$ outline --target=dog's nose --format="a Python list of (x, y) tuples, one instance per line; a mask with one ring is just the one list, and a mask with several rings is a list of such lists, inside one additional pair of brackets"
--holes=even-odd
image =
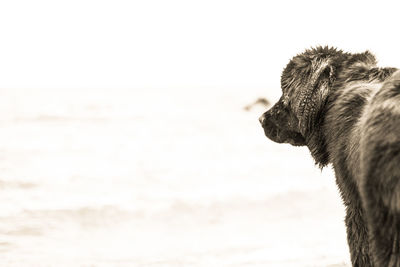
[(259, 121), (262, 125), (265, 120), (265, 118), (264, 114), (259, 117)]

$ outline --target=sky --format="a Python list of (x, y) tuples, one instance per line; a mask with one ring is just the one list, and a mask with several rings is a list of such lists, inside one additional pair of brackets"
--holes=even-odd
[(400, 66), (398, 23), (398, 4), (394, 1), (258, 1), (249, 0), (155, 1), (92, 0), (46, 1), (12, 0), (0, 2), (0, 88), (151, 88), (197, 88), (202, 87), (265, 88), (279, 85), (280, 73), (291, 57), (309, 47), (319, 45), (330, 45), (352, 52), (361, 52), (368, 49), (377, 55), (382, 66)]

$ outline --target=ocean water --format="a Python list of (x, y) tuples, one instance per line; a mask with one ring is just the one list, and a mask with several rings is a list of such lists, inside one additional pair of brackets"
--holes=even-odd
[(266, 139), (257, 119), (265, 109), (258, 106), (247, 112), (242, 108), (259, 97), (260, 91), (212, 88), (130, 90), (62, 89), (0, 90), (0, 266), (215, 266), (350, 266), (344, 224), (344, 210), (330, 169), (318, 170), (306, 149), (276, 144)]

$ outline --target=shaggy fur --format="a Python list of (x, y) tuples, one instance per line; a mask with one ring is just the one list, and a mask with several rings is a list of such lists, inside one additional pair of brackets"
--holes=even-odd
[(282, 97), (274, 106), (260, 117), (266, 136), (277, 143), (289, 143), (296, 146), (304, 145), (308, 147), (315, 161), (321, 168), (331, 163), (335, 172), (337, 184), (346, 208), (346, 217), (347, 237), (353, 266), (400, 267), (400, 71), (394, 68), (377, 68), (374, 55), (367, 51), (359, 54), (352, 54), (326, 47), (316, 47), (294, 57), (284, 70), (281, 79)]

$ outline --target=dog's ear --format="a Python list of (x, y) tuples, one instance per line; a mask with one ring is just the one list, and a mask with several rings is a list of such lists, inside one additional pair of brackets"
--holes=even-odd
[(323, 107), (324, 107), (332, 85), (335, 79), (335, 67), (332, 63), (332, 59), (328, 56), (323, 58), (315, 58), (311, 60), (309, 67), (308, 75), (302, 76), (304, 77), (301, 90), (296, 94), (296, 102), (297, 104), (294, 108), (299, 120), (299, 131), (305, 137), (309, 135), (318, 124), (318, 119)]
[(363, 67), (368, 68), (376, 66), (377, 62), (376, 58), (375, 57), (369, 50), (366, 51), (362, 53), (350, 54), (348, 55), (348, 59), (344, 62), (345, 68)]

